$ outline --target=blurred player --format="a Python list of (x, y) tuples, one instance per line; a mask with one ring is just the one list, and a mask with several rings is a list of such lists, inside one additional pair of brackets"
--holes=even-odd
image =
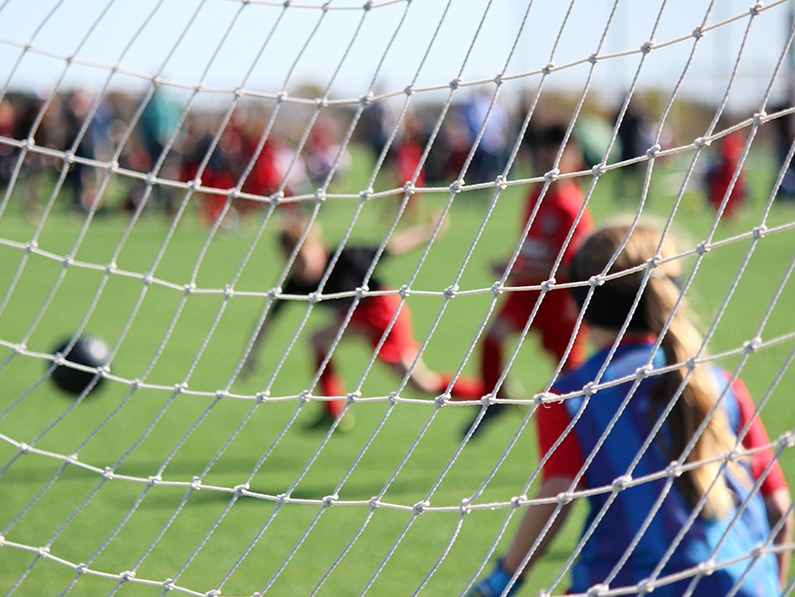
[[(617, 488), (616, 479), (647, 477), (645, 482), (615, 492), (595, 491), (587, 497), (589, 512), (582, 532), (583, 544), (571, 571), (570, 594), (602, 594), (608, 585), (614, 595), (652, 595), (665, 597), (734, 595), (738, 597), (777, 596), (787, 584), (793, 529), (789, 490), (763, 425), (744, 384), (704, 358), (694, 367), (682, 366), (701, 351), (703, 341), (680, 296), (681, 265), (676, 247), (655, 228), (640, 224), (631, 234), (627, 225), (610, 225), (593, 233), (578, 252), (571, 263), (571, 280), (583, 282), (604, 271), (612, 259), (611, 274), (642, 267), (660, 254), (664, 259), (644, 284), (641, 272), (616, 278), (594, 289), (583, 316), (598, 351), (583, 366), (558, 379), (551, 392), (567, 399), (546, 404), (535, 413), (543, 479), (535, 499), (554, 498), (528, 508), (505, 557), (468, 593), (468, 597), (511, 596), (563, 525), (571, 507), (553, 499), (573, 489)], [(584, 284), (571, 290), (578, 305), (584, 305), (590, 287)], [(619, 383), (633, 378), (648, 362), (655, 371), (633, 383)], [(582, 389), (597, 380), (602, 388), (588, 399)], [(672, 465), (688, 465), (674, 475), (660, 474)], [(660, 580), (644, 590), (637, 585), (646, 578)], [(706, 575), (698, 572), (706, 564)]]
[[(563, 178), (549, 185), (507, 281), (512, 286), (538, 285), (550, 278), (552, 268), (559, 255), (563, 253), (562, 261), (554, 276), (559, 283), (568, 282), (568, 266), (573, 255), (592, 227), (591, 215), (587, 207), (580, 220), (576, 221), (585, 199), (575, 179)], [(486, 332), (480, 344), (481, 360), (481, 373), (485, 391), (496, 395), (499, 390), (498, 383), (503, 370), (503, 343), (508, 336), (521, 332), (527, 323), (541, 294), (540, 290), (509, 292), (499, 307), (497, 315)], [(542, 300), (531, 326), (541, 337), (543, 348), (558, 362), (563, 359), (567, 346), (575, 328), (577, 310), (568, 292), (557, 291), (548, 293)], [(541, 174), (551, 171), (566, 131), (561, 126), (551, 126), (537, 132), (533, 144), (535, 168)], [(564, 173), (582, 169), (582, 160), (579, 148), (570, 139), (558, 163), (559, 170)], [(585, 353), (585, 337), (581, 334), (573, 346), (565, 365), (566, 369), (581, 364)], [(507, 405), (490, 405), (474, 432), (479, 433), (489, 421), (505, 412)], [(537, 185), (528, 197), (525, 225), (530, 218), (539, 200), (542, 187)], [(507, 266), (503, 263), (494, 266), (495, 274), (502, 275)], [(567, 237), (573, 228), (575, 233), (564, 248)], [(464, 430), (464, 436), (471, 427), (471, 423)]]
[[(734, 217), (746, 198), (746, 187), (745, 174), (739, 164), (745, 144), (742, 134), (738, 131), (734, 131), (721, 139), (718, 145), (718, 158), (710, 167), (707, 172), (707, 191), (709, 203), (717, 212), (730, 188), (732, 180), (736, 176), (736, 180), (726, 203), (723, 214), (725, 220)], [(739, 167), (740, 171), (736, 174)]]
[[(345, 337), (363, 336), (374, 349), (385, 336), (377, 356), (403, 378), (411, 371), (407, 382), (416, 390), (434, 396), (442, 394), (450, 383), (451, 376), (432, 371), (418, 358), (419, 346), (414, 338), (408, 306), (400, 303), (401, 297), (395, 294), (364, 297), (358, 304), (344, 332)], [(301, 244), (287, 280), (282, 290), (284, 294), (307, 295), (317, 291), (319, 283), (329, 267), (335, 249), (329, 247), (315, 224)], [(365, 276), (377, 254), (377, 247), (356, 245), (343, 247), (322, 289), (324, 295), (349, 292), (363, 286)], [(321, 366), (353, 302), (352, 298), (322, 300), (318, 305), (336, 310), (336, 321), (313, 334), (311, 341), (316, 367)], [(438, 220), (404, 230), (389, 241), (383, 256), (404, 253), (429, 240)], [(263, 324), (257, 333), (242, 373), (246, 377), (256, 368), (258, 351), (272, 321), (285, 305), (285, 301), (277, 301), (272, 306)], [(293, 219), (284, 226), (279, 239), (285, 256), (289, 257), (295, 250), (307, 224), (304, 220)], [(335, 371), (335, 365), (330, 359), (320, 375), (321, 394), (328, 397), (345, 396), (344, 384)], [(460, 376), (451, 391), (454, 397), (467, 400), (479, 399), (483, 394), (481, 381)], [(324, 410), (311, 428), (328, 428), (341, 413), (346, 401), (340, 399), (323, 402)], [(366, 282), (370, 292), (386, 288), (374, 275)], [(349, 428), (354, 420), (348, 415), (339, 422), (338, 429)]]

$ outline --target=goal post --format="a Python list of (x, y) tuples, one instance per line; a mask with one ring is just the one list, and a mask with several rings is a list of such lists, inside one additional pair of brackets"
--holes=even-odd
[[(33, 7), (22, 0), (0, 2), (0, 388), (0, 592), (6, 595), (372, 595), (467, 594), (505, 553), (527, 509), (548, 512), (521, 565), (547, 550), (522, 581), (512, 570), (502, 594), (566, 594), (575, 567), (625, 491), (655, 487), (653, 506), (637, 515), (619, 558), (585, 592), (589, 595), (645, 594), (677, 582), (689, 596), (707, 576), (731, 567), (740, 579), (724, 593), (734, 596), (755, 562), (792, 550), (783, 536), (795, 505), (783, 503), (769, 533), (728, 562), (717, 556), (727, 536), (778, 474), (791, 479), (795, 425), (787, 399), (793, 380), (795, 317), (790, 313), (795, 225), (793, 4), (662, 0), (658, 2), (355, 0), (196, 0), (190, 3), (56, 0)], [(618, 381), (602, 376), (618, 359), (614, 345), (595, 377), (570, 392), (559, 385), (584, 350), (585, 310), (607, 281), (635, 277), (643, 290), (672, 262), (681, 270), (674, 312), (687, 300), (701, 319), (699, 346), (680, 363), (644, 361)], [(617, 249), (603, 271), (569, 281), (573, 251), (592, 229), (618, 218), (633, 232), (651, 220), (678, 249), (616, 274)], [(643, 380), (682, 370), (685, 381), (628, 456), (630, 466), (594, 487), (588, 485)], [(714, 551), (686, 570), (668, 568), (728, 471), (768, 455), (743, 488)], [(567, 489), (537, 498), (551, 453), (570, 439), (585, 408), (617, 386), (628, 387)], [(676, 404), (688, 381), (714, 365), (725, 375), (718, 398), (665, 468), (648, 471), (640, 463), (679, 420)], [(620, 571), (658, 529), (667, 498), (698, 467), (716, 472), (647, 575), (627, 586)], [(752, 401), (721, 455), (699, 462), (698, 439), (743, 381)], [(559, 225), (546, 207), (566, 184), (577, 200), (552, 252), (526, 241), (532, 231)], [(574, 415), (546, 455), (539, 452), (538, 417), (564, 403)], [(542, 326), (579, 288), (586, 306), (557, 334)], [(107, 342), (108, 354), (81, 362), (73, 348), (92, 335)], [(637, 294), (619, 335), (632, 334), (631, 315), (643, 308)], [(516, 275), (536, 262), (549, 265), (533, 279)], [(510, 299), (516, 321), (494, 325)], [(673, 314), (653, 341), (657, 350), (673, 324)], [(763, 420), (770, 438), (760, 439), (756, 418)]]

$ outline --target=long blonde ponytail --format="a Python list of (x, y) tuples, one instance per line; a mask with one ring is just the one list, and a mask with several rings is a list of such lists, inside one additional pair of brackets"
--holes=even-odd
[[(678, 459), (714, 406), (719, 396), (718, 385), (709, 370), (696, 366), (688, 373), (687, 361), (700, 350), (703, 339), (693, 324), (683, 301), (676, 306), (681, 291), (676, 281), (680, 273), (679, 262), (671, 261), (658, 266), (648, 280), (636, 312), (630, 323), (630, 330), (642, 330), (660, 337), (667, 322), (671, 319), (661, 343), (668, 364), (680, 363), (681, 367), (660, 377), (654, 393), (652, 413), (656, 416), (665, 409), (687, 377), (687, 383), (670, 412), (671, 446), (664, 446), (669, 458)], [(677, 481), (686, 500), (694, 506), (706, 493), (707, 497), (701, 516), (722, 518), (733, 510), (733, 497), (720, 470), (720, 460), (703, 464), (683, 474)], [(638, 272), (611, 281), (596, 290), (592, 299), (595, 322), (586, 310), (585, 319), (591, 324), (618, 330), (630, 312), (628, 307), (640, 288), (644, 273)], [(613, 225), (597, 230), (578, 252), (572, 266), (572, 281), (584, 280), (601, 273), (629, 232), (628, 225)], [(685, 461), (689, 463), (718, 459), (734, 447), (735, 437), (728, 425), (724, 409), (717, 408)], [(633, 231), (624, 248), (610, 269), (609, 273), (621, 272), (644, 264), (656, 256), (661, 238), (658, 229), (640, 224)], [(675, 254), (673, 244), (667, 240), (659, 251), (664, 259)], [(601, 307), (597, 295), (603, 287), (608, 290), (603, 293)]]

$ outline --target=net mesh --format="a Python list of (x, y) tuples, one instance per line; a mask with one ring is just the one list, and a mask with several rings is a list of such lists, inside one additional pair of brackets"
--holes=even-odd
[[(647, 215), (657, 216), (665, 237), (678, 227), (689, 234), (672, 260), (687, 263), (680, 299), (700, 292), (705, 335), (688, 368), (717, 363), (747, 383), (773, 438), (769, 445), (787, 473), (794, 422), (781, 391), (791, 383), (795, 324), (784, 305), (791, 304), (793, 211), (781, 197), (792, 196), (792, 2), (781, 1), (747, 7), (709, 2), (610, 3), (480, 2), (476, 6), (405, 0), (377, 2), (70, 2), (28, 3), (8, 0), (0, 4), (0, 183), (0, 246), (4, 292), (0, 307), (0, 378), (5, 389), (0, 412), (0, 517), (4, 594), (164, 594), (169, 591), (193, 595), (465, 593), (505, 546), (522, 512), (535, 503), (558, 504), (529, 558), (566, 504), (599, 494), (609, 496), (578, 538), (572, 530), (525, 583), (548, 594), (566, 592), (569, 571), (614, 499), (625, 489), (664, 478), (664, 489), (616, 568), (589, 595), (633, 594), (687, 578), (691, 595), (704, 576), (731, 563), (708, 558), (698, 567), (666, 576), (662, 571), (697, 515), (698, 507), (642, 587), (609, 587), (689, 461), (697, 436), (666, 470), (634, 476), (664, 417), (625, 472), (610, 485), (583, 490), (579, 482), (642, 380), (678, 368), (644, 366), (624, 379), (632, 388), (567, 492), (542, 501), (529, 498), (546, 461), (536, 457), (534, 420), (538, 410), (561, 398), (550, 392), (575, 344), (572, 337), (561, 358), (550, 359), (531, 339), (540, 309), (573, 285), (557, 281), (576, 228), (571, 226), (543, 284), (515, 285), (509, 277), (552, 182), (574, 178), (585, 192), (577, 223), (591, 209), (597, 222), (624, 211), (632, 229)], [(540, 293), (501, 370), (497, 389), (469, 402), (454, 400), (456, 383), (478, 372), (482, 340), (503, 298), (524, 290)], [(360, 344), (346, 341), (362, 301), (379, 296), (396, 300), (386, 330), (411, 306), (419, 349), (399, 376), (379, 363), (388, 335)], [(306, 221), (296, 244), (303, 246), (319, 226), (336, 245), (315, 292), (302, 296), (284, 291), (301, 258), (297, 248), (284, 259), (276, 241), (285, 219)], [(551, 171), (532, 172), (526, 148), (535, 126), (555, 120), (566, 130)], [(324, 292), (344, 249), (364, 244), (374, 251), (356, 290)], [(697, 188), (720, 145), (739, 136), (733, 171), (711, 208)], [(335, 298), (348, 301), (317, 363), (308, 341)], [(100, 366), (66, 358), (80, 338), (93, 333), (108, 341), (109, 356)], [(49, 379), (62, 368), (89, 374), (85, 389), (66, 399)], [(438, 392), (422, 395), (413, 384), (427, 363), (452, 372)], [(421, 246), (408, 256), (385, 258), (403, 232), (426, 220)], [(643, 97), (647, 111), (641, 144), (631, 148), (621, 134)], [(308, 433), (304, 423), (334, 399), (342, 410), (325, 429)], [(339, 395), (323, 396), (323, 373), (339, 366), (349, 386)], [(560, 172), (565, 146), (581, 146), (588, 166)], [(747, 567), (770, 550), (781, 520), (765, 544), (752, 547), (740, 560)], [(597, 399), (609, 358), (594, 382), (573, 396)], [(491, 423), (489, 404), (519, 405), (510, 416)], [(745, 427), (720, 465), (744, 455)], [(732, 192), (744, 182), (748, 172), (747, 204), (739, 212)], [(525, 196), (532, 187), (541, 197), (522, 225)], [(636, 269), (646, 285), (660, 260)], [(496, 275), (487, 270), (490, 260), (508, 256)], [(589, 294), (612, 276), (592, 277)], [(759, 491), (768, 466), (739, 510)], [(466, 110), (478, 114), (467, 132)]]

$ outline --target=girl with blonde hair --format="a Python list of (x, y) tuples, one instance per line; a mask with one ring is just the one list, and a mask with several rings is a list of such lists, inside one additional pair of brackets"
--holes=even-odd
[[(581, 367), (559, 379), (551, 391), (567, 398), (540, 407), (535, 414), (540, 451), (543, 457), (542, 484), (535, 498), (550, 498), (575, 489), (605, 489), (588, 497), (590, 511), (583, 532), (587, 538), (571, 570), (571, 593), (584, 594), (601, 584), (612, 589), (635, 586), (655, 579), (654, 595), (672, 597), (685, 594), (695, 582), (691, 595), (712, 596), (731, 594), (742, 597), (779, 595), (787, 577), (789, 553), (783, 550), (753, 558), (752, 551), (769, 540), (771, 528), (788, 516), (771, 542), (776, 547), (792, 542), (792, 517), (787, 514), (791, 499), (779, 465), (769, 446), (767, 434), (744, 385), (718, 368), (704, 363), (690, 367), (703, 342), (679, 296), (681, 267), (673, 244), (653, 226), (612, 224), (599, 229), (588, 238), (572, 260), (570, 280), (586, 282), (594, 276), (625, 273), (593, 288), (587, 283), (571, 289), (598, 351)], [(472, 588), (469, 597), (493, 597), (512, 594), (562, 525), (571, 505), (563, 506), (545, 533), (544, 529), (559, 506), (553, 503), (528, 507), (510, 549), (491, 574)], [(627, 487), (621, 481), (663, 472), (673, 460), (686, 465), (667, 492), (668, 475)], [(753, 454), (722, 466), (726, 454), (736, 448)], [(699, 564), (713, 564), (715, 570), (696, 578)], [(598, 385), (595, 393), (583, 391), (591, 382)], [(766, 471), (758, 492), (750, 491)], [(647, 264), (658, 263), (648, 274)], [(739, 446), (736, 441), (747, 425)]]

